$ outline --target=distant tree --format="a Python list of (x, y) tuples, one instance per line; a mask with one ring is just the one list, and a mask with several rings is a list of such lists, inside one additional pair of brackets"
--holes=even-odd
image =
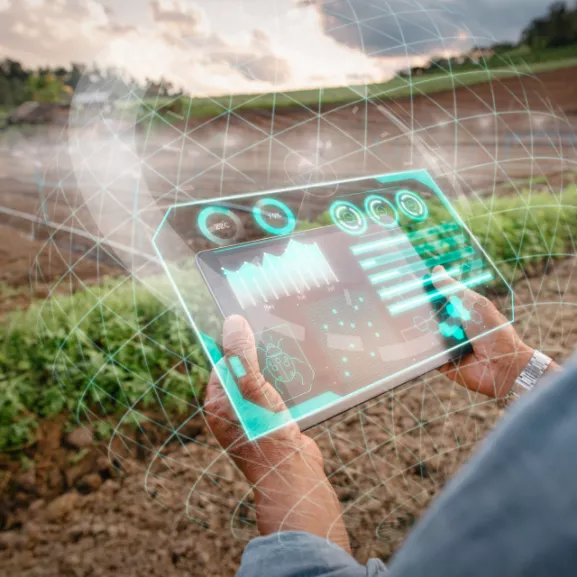
[(86, 66), (81, 64), (76, 63), (72, 63), (71, 67), (66, 84), (75, 90), (79, 83), (86, 70)]
[(10, 80), (4, 75), (0, 75), (0, 107), (13, 107), (13, 101)]
[(512, 51), (516, 47), (514, 43), (510, 42), (500, 42), (502, 43), (498, 43), (494, 44), (491, 48), (496, 54), (500, 54)]
[(57, 78), (62, 79), (66, 78), (67, 77), (69, 73), (67, 69), (63, 67), (58, 67), (54, 69), (53, 73)]
[(523, 32), (521, 38), (521, 42), (526, 44), (536, 51), (548, 48), (565, 46), (577, 43), (577, 3), (571, 10), (565, 1), (556, 1), (550, 5), (547, 15), (533, 20)]

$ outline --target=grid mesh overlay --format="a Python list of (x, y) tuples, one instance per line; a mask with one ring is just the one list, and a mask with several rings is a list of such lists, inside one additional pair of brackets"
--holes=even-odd
[[(53, 371), (66, 402), (82, 423), (94, 427), (108, 442), (108, 455), (119, 468), (141, 467), (144, 489), (161, 505), (182, 514), (202, 528), (244, 542), (256, 535), (252, 490), (207, 428), (201, 405), (209, 368), (150, 243), (168, 206), (189, 201), (415, 168), (426, 168), (453, 198), (483, 246), (500, 237), (506, 249), (497, 264), (515, 289), (517, 332), (531, 345), (562, 361), (575, 344), (575, 232), (569, 224), (577, 221), (574, 177), (576, 165), (574, 121), (549, 101), (547, 87), (523, 65), (510, 63), (494, 70), (482, 58), (474, 70), (442, 72), (400, 77), (390, 84), (343, 87), (335, 102), (331, 90), (317, 90), (314, 97), (279, 92), (256, 97), (160, 98), (120, 79), (97, 87), (114, 95), (109, 107), (74, 106), (60, 146), (43, 170), (39, 229), (49, 230), (42, 250), (44, 263), (61, 259), (64, 249), (75, 255), (66, 274), (51, 284), (50, 298), (44, 302), (39, 329), (46, 338), (53, 337), (60, 317), (68, 317), (70, 332), (58, 336), (61, 343)], [(308, 431), (321, 448), (327, 473), (342, 503), (344, 518), (358, 556), (390, 555), (423, 510), (503, 413), (495, 401), (468, 391), (433, 372)], [(356, 20), (340, 1), (332, 3), (334, 29), (374, 39), (361, 49), (377, 58), (374, 38), (381, 34), (383, 18), (396, 27), (393, 35), (386, 31), (390, 51), (413, 55), (424, 41), (448, 47), (453, 39), (444, 24), (455, 14), (415, 2), (371, 1), (367, 18)], [(33, 267), (33, 283), (42, 284), (50, 275), (38, 256)], [(402, 33), (417, 14), (425, 29), (407, 41)], [(88, 282), (74, 271), (85, 261), (93, 262), (96, 278)], [(187, 256), (184, 248), (175, 245), (174, 261)], [(84, 382), (82, 395), (72, 394), (72, 383)], [(543, 210), (556, 211), (554, 221), (542, 219)], [(447, 90), (439, 94), (429, 92), (440, 81)], [(216, 112), (209, 117), (198, 111), (201, 104)], [(501, 200), (514, 199), (514, 208)]]

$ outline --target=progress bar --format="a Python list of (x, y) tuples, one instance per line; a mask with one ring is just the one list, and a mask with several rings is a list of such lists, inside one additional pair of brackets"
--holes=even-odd
[[(474, 247), (466, 247), (462, 250), (454, 251), (438, 257), (434, 257), (405, 265), (396, 269), (398, 276), (403, 276), (407, 274), (418, 272), (428, 269), (431, 269), (439, 265), (443, 265), (460, 260), (467, 257), (471, 257), (476, 254)], [(370, 282), (374, 285), (379, 284), (391, 278), (391, 271), (384, 271), (386, 272), (375, 274), (369, 276)], [(369, 268), (375, 268), (379, 265), (369, 266)]]
[(399, 244), (408, 240), (410, 241), (422, 239), (432, 235), (436, 235), (459, 230), (459, 226), (454, 223), (448, 223), (422, 230), (417, 231), (404, 235), (400, 235), (393, 237), (386, 238), (381, 240), (354, 246), (351, 250), (356, 256)]
[(457, 283), (446, 288), (435, 291), (423, 296), (414, 298), (388, 307), (389, 312), (393, 315), (401, 313), (427, 303), (444, 298), (449, 295), (457, 293), (466, 288), (470, 288), (491, 281), (494, 277), (490, 271), (471, 279)]
[[(381, 289), (378, 293), (382, 300), (388, 300), (394, 297), (421, 287), (426, 283), (433, 282), (444, 279), (447, 273), (450, 276), (456, 276), (465, 272), (470, 272), (471, 268), (469, 264), (466, 265), (453, 267), (445, 272), (437, 273), (427, 277), (421, 278), (417, 280), (405, 283), (395, 286)], [(482, 261), (478, 261), (481, 266), (483, 265)]]

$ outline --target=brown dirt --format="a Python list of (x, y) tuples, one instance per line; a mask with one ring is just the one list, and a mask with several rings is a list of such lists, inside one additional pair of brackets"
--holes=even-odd
[(19, 308), (24, 308), (34, 299), (47, 297), (57, 281), (64, 281), (65, 293), (76, 292), (100, 277), (118, 275), (122, 270), (96, 261), (79, 253), (72, 252), (64, 246), (57, 246), (53, 243), (33, 238), (31, 228), (27, 233), (19, 227), (15, 228), (0, 225), (0, 286), (5, 285), (0, 291), (0, 314)]
[[(187, 444), (173, 442), (162, 450), (163, 457), (151, 465), (151, 454), (120, 446), (111, 449), (117, 458), (117, 470), (92, 446), (77, 458), (78, 450), (71, 449), (59, 424), (45, 424), (45, 436), (31, 454), (37, 465), (10, 480), (11, 510), (0, 538), (0, 575), (26, 577), (114, 575), (119, 576), (232, 576), (247, 540), (254, 535), (254, 515), (247, 485), (199, 422), (195, 422)], [(504, 411), (496, 404), (452, 385), (435, 373), (351, 412), (346, 418), (311, 431), (325, 455), (327, 472), (344, 506), (355, 554), (360, 561), (375, 555), (387, 560), (422, 513)], [(526, 341), (561, 361), (571, 353), (576, 342), (577, 260), (568, 260), (549, 267), (544, 276), (517, 283), (518, 330)]]
[[(245, 482), (198, 420), (190, 424), (185, 443), (171, 442), (153, 464), (153, 453), (137, 445), (135, 436), (117, 437), (110, 449), (92, 442), (77, 449), (61, 422), (43, 422), (38, 442), (26, 450), (26, 466), (2, 456), (0, 514), (4, 525), (0, 535), (0, 577), (97, 576), (226, 576), (234, 573), (247, 540), (254, 535), (254, 513)], [(344, 506), (355, 554), (361, 562), (370, 556), (390, 557), (424, 509), (500, 417), (503, 411), (494, 403), (457, 388), (435, 373), (351, 412), (347, 418), (312, 430), (326, 458), (326, 468)], [(66, 278), (75, 290), (105, 274), (118, 274), (122, 270), (84, 257), (64, 243), (44, 245), (44, 241), (30, 238), (30, 225), (3, 215), (0, 221), (0, 284), (9, 285), (0, 302), (0, 313), (28, 304), (31, 298), (46, 297), (54, 282)], [(518, 283), (516, 290), (519, 313), (518, 329), (526, 341), (561, 361), (569, 355), (576, 343), (577, 259), (550, 266), (543, 276)], [(484, 108), (483, 102), (496, 102), (500, 111), (518, 105), (519, 80), (511, 79), (493, 85), (460, 90), (454, 102), (452, 92), (414, 99), (414, 113), (419, 123), (440, 122), (439, 111), (450, 110), (459, 118)], [(549, 103), (540, 99), (544, 84), (552, 102), (568, 115), (576, 116), (577, 68), (541, 74), (538, 80), (523, 80), (524, 108), (547, 110)], [(38, 192), (30, 184), (0, 180), (1, 204), (33, 214), (37, 209)], [(365, 117), (346, 108), (330, 119), (337, 126), (346, 126), (350, 133), (365, 131)], [(276, 131), (292, 126), (300, 113), (290, 111), (276, 116)], [(547, 166), (545, 171), (558, 191), (566, 182), (559, 166)], [(242, 114), (255, 125), (267, 128), (271, 119), (265, 111)], [(386, 124), (378, 110), (370, 109), (369, 128), (380, 134)], [(409, 100), (388, 104), (399, 117), (409, 112)], [(164, 438), (158, 431), (147, 430), (148, 447), (158, 446)], [(527, 114), (508, 120), (511, 126), (525, 126)], [(293, 129), (289, 136), (297, 141), (303, 136)], [(346, 171), (356, 161), (353, 156), (342, 168)], [(31, 269), (34, 293), (27, 289)], [(30, 256), (40, 253), (37, 267)], [(62, 211), (61, 222), (68, 217), (67, 209)], [(221, 130), (216, 122), (210, 130)]]

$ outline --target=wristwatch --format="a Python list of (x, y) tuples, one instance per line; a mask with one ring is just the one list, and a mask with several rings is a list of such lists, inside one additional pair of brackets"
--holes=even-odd
[(515, 382), (510, 391), (509, 395), (514, 398), (519, 398), (520, 396), (529, 392), (535, 387), (550, 365), (553, 360), (540, 351), (535, 350), (534, 354)]

